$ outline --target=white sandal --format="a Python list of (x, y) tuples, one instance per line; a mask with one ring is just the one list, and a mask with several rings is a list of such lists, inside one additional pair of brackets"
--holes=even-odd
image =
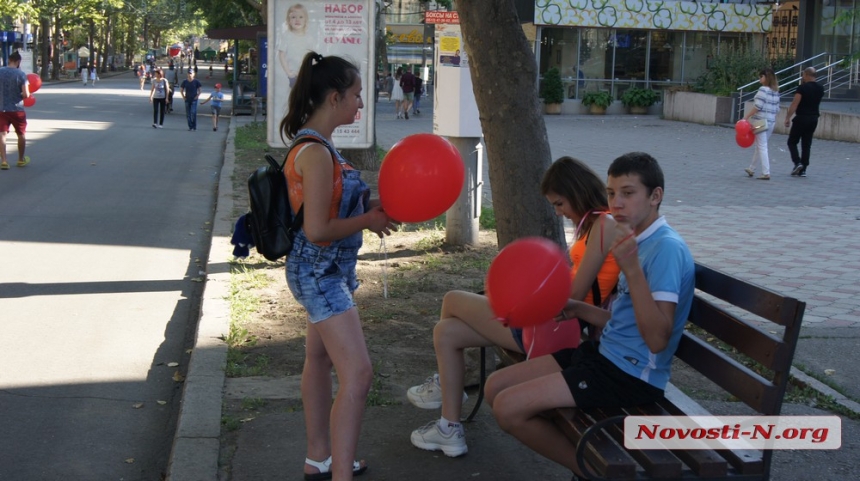
[[(304, 459), (306, 464), (315, 468), (320, 472), (311, 474), (305, 473), (303, 478), (307, 481), (315, 481), (328, 480), (332, 478), (331, 470), (332, 458), (330, 455), (327, 459), (321, 462), (314, 461), (309, 458)], [(354, 461), (353, 466), (353, 475), (358, 476), (362, 474), (367, 470), (367, 466), (362, 466), (359, 461)]]

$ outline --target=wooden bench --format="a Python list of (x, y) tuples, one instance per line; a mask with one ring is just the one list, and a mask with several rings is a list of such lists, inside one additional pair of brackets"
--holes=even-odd
[[(688, 321), (696, 327), (683, 333), (675, 356), (758, 413), (764, 415), (780, 414), (805, 308), (805, 303), (733, 277), (697, 263), (695, 267), (697, 289)], [(629, 415), (710, 415), (708, 411), (670, 384), (665, 391), (665, 399), (653, 404), (623, 409), (557, 409), (547, 413), (577, 447), (579, 466), (587, 465), (591, 480), (678, 479), (710, 479), (769, 480), (772, 450), (626, 450), (623, 444), (623, 419)], [(502, 362), (517, 362), (516, 358), (502, 351)], [(483, 376), (478, 400), (483, 398)], [(477, 406), (466, 420), (471, 420), (477, 411)], [(482, 362), (486, 353), (482, 350)]]

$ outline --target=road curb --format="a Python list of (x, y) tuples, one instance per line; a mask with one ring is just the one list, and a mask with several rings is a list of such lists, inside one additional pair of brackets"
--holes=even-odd
[(206, 271), (206, 283), (201, 301), (200, 314), (193, 350), (183, 389), (179, 418), (166, 475), (167, 481), (210, 481), (218, 479), (221, 411), (224, 389), (227, 346), (221, 337), (229, 332), (230, 316), (229, 294), (230, 284), (230, 274), (229, 255), (231, 251), (230, 242), (233, 220), (233, 198), (232, 179), (235, 157), (234, 140), (237, 123), (231, 120), (225, 146), (224, 159), (219, 178), (217, 201), (213, 222), (212, 237)]
[(818, 380), (812, 377), (795, 367), (792, 367), (790, 373), (792, 377), (792, 382), (801, 386), (810, 388), (818, 392), (823, 395), (831, 397), (835, 402), (854, 413), (855, 415), (860, 416), (860, 404), (854, 401)]

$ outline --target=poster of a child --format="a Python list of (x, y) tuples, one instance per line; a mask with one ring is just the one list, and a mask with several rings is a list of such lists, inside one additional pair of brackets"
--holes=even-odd
[(294, 85), (304, 54), (314, 49), (314, 36), (308, 33), (309, 14), (307, 8), (300, 3), (296, 3), (288, 8), (285, 20), (282, 25), (277, 47), (278, 63), (287, 75), (291, 89)]
[[(279, 129), (281, 121), (287, 113), (289, 95), (296, 82), (303, 60), (309, 51), (314, 51), (324, 56), (338, 55), (356, 64), (360, 71), (365, 92), (373, 92), (372, 66), (375, 20), (373, 13), (375, 4), (370, 0), (345, 0), (337, 2), (326, 0), (268, 0), (268, 16), (270, 20), (267, 32), (270, 47), (267, 54), (267, 111), (275, 115), (267, 116), (267, 142), (274, 147), (284, 146)], [(354, 124), (339, 127), (333, 134), (333, 139), (340, 145), (369, 146), (373, 144), (373, 125), (367, 121), (372, 118), (375, 102), (368, 102), (365, 97), (365, 106), (357, 115)]]

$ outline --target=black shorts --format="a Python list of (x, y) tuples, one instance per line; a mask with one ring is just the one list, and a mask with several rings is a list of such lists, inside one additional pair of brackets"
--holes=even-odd
[(607, 358), (598, 352), (597, 343), (587, 342), (574, 349), (566, 349), (552, 354), (556, 361), (562, 369), (562, 374), (568, 385), (576, 405), (583, 408), (598, 407), (627, 407), (650, 403), (662, 399), (664, 391), (623, 371)]

